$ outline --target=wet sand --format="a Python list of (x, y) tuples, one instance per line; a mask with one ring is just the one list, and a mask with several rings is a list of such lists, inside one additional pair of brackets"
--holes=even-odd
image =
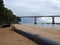
[(29, 39), (19, 34), (18, 34), (10, 29), (11, 28), (0, 28), (0, 45), (38, 45), (36, 43)]
[(39, 35), (44, 37), (55, 41), (60, 43), (60, 30), (55, 29), (57, 30), (54, 29), (46, 28), (34, 26), (30, 26), (24, 25), (15, 24), (14, 26), (18, 29), (20, 29), (27, 32)]

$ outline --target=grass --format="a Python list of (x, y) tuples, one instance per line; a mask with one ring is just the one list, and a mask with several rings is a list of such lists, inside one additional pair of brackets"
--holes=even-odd
[(14, 26), (11, 26), (11, 30), (14, 31), (15, 30)]
[(0, 27), (1, 29), (1, 24)]

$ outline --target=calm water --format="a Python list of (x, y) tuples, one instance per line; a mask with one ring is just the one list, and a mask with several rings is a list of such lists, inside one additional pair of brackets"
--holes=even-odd
[(60, 24), (53, 24), (55, 25), (49, 24), (36, 24), (36, 25), (32, 23), (20, 23), (22, 24), (32, 26), (34, 26), (46, 28), (56, 29), (60, 30)]

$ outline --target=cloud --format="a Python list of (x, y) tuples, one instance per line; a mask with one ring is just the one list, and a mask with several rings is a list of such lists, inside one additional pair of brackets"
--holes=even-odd
[(14, 13), (15, 14), (19, 16), (28, 15), (59, 15), (60, 13), (60, 0), (4, 0), (4, 2), (5, 6), (11, 9)]
[[(51, 22), (52, 22), (52, 18), (50, 17), (45, 17), (43, 18), (40, 19), (44, 21)], [(47, 21), (47, 20), (48, 20), (49, 21)]]
[(12, 10), (15, 15), (20, 16), (31, 16), (44, 15), (60, 15), (60, 0), (4, 0), (5, 7), (6, 7)]

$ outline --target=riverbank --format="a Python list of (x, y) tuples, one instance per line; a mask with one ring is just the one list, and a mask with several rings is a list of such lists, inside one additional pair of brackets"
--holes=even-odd
[(30, 40), (27, 38), (19, 34), (18, 34), (10, 29), (11, 28), (0, 28), (0, 45), (38, 45), (36, 43), (31, 40)]
[(18, 29), (22, 30), (23, 31), (24, 31), (35, 34), (39, 35), (46, 38), (60, 43), (60, 30), (58, 30), (47, 28), (39, 27), (35, 26), (31, 26), (23, 25), (15, 24), (14, 26)]

